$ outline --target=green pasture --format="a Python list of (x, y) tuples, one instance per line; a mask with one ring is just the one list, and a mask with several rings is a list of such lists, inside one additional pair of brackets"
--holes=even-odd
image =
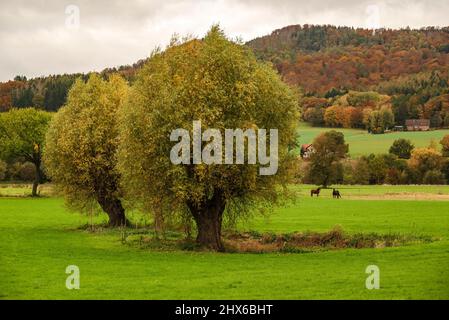
[[(382, 186), (340, 187), (344, 199), (332, 200), (329, 190), (324, 190), (318, 199), (307, 195), (310, 186), (296, 186), (300, 194), (295, 202), (278, 209), (270, 217), (256, 217), (240, 224), (241, 230), (280, 232), (305, 231), (326, 231), (339, 224), (348, 233), (368, 232), (425, 235), (433, 238), (434, 242), (386, 248), (366, 249), (346, 249), (309, 253), (282, 253), (246, 254), (179, 251), (160, 252), (121, 244), (121, 230), (99, 230), (92, 232), (79, 227), (89, 223), (89, 218), (65, 210), (62, 199), (49, 197), (36, 198), (0, 197), (0, 299), (7, 299), (392, 299), (449, 299), (449, 201), (389, 200), (362, 200), (351, 198), (360, 195), (389, 195), (397, 193), (427, 192), (431, 195), (449, 194), (448, 186), (400, 186), (396, 187)], [(380, 267), (380, 290), (365, 289), (365, 268), (372, 263)], [(72, 264), (80, 267), (80, 290), (68, 290), (65, 286), (65, 268)], [(106, 219), (100, 215), (92, 221), (98, 224)]]
[(402, 138), (411, 140), (416, 147), (425, 147), (429, 145), (432, 139), (438, 143), (444, 136), (449, 134), (449, 129), (418, 132), (393, 132), (375, 135), (369, 133), (365, 130), (354, 129), (313, 127), (306, 123), (301, 123), (298, 129), (299, 139), (300, 144), (306, 144), (311, 143), (316, 136), (323, 132), (331, 130), (335, 130), (343, 133), (346, 141), (349, 145), (349, 151), (352, 157), (357, 157), (373, 153), (377, 154), (382, 153), (388, 153), (389, 148), (395, 140)]

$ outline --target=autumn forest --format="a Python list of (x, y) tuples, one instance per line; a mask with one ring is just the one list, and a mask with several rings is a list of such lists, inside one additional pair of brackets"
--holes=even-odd
[[(373, 133), (382, 133), (396, 125), (403, 126), (407, 119), (429, 119), (431, 128), (449, 127), (449, 27), (441, 28), (428, 27), (417, 30), (407, 29), (396, 30), (388, 29), (372, 30), (344, 27), (309, 25), (293, 25), (275, 31), (270, 35), (254, 39), (246, 43), (254, 52), (258, 59), (272, 63), (281, 75), (283, 80), (297, 91), (299, 98), (298, 105), (303, 120), (317, 126), (353, 128), (364, 128)], [(87, 79), (88, 74), (64, 74), (28, 79), (23, 76), (16, 76), (14, 80), (0, 83), (0, 111), (6, 111), (13, 107), (19, 108), (32, 106), (49, 111), (56, 111), (65, 103), (68, 90), (78, 76)], [(136, 73), (145, 61), (141, 60), (131, 66), (104, 69), (101, 73), (103, 77), (116, 71), (132, 83)]]

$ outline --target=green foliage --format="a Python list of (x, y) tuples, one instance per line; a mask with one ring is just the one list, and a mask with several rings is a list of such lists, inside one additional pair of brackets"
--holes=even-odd
[(449, 183), (449, 158), (445, 157), (443, 160), (442, 166), (441, 167), (441, 171), (443, 174), (445, 178), (447, 183)]
[(394, 116), (391, 110), (392, 109), (386, 108), (388, 107), (384, 107), (379, 110), (376, 110), (372, 112), (369, 116), (369, 131), (374, 134), (381, 134), (385, 132), (386, 130), (391, 129), (394, 125)]
[(439, 170), (428, 170), (424, 175), (423, 180), (423, 184), (433, 184), (437, 185), (446, 184), (447, 181), (446, 180), (443, 173)]
[(449, 44), (446, 44), (439, 46), (438, 49), (439, 52), (443, 52), (447, 54), (449, 54)]
[(382, 184), (384, 183), (393, 184), (407, 183), (405, 173), (408, 169), (406, 161), (402, 159), (398, 159), (396, 155), (392, 154), (371, 154), (368, 156), (363, 156), (357, 161), (366, 166), (368, 174), (368, 184)]
[(443, 137), (443, 138), (440, 142), (440, 143), (442, 146), (442, 155), (445, 157), (449, 157), (449, 135), (447, 135)]
[(12, 105), (17, 108), (24, 108), (28, 107), (33, 106), (33, 101), (34, 93), (31, 88), (27, 87), (23, 88), (19, 88), (15, 90), (12, 97)]
[(335, 98), (339, 96), (345, 95), (348, 91), (346, 90), (339, 90), (335, 88), (332, 88), (324, 94), (324, 98), (328, 99), (331, 98)]
[(410, 169), (416, 173), (417, 178), (419, 182), (423, 182), (426, 175), (429, 171), (433, 171), (428, 178), (430, 182), (431, 181), (437, 180), (438, 175), (435, 174), (436, 171), (440, 171), (443, 163), (443, 159), (440, 152), (434, 149), (430, 148), (418, 148), (413, 150), (411, 157), (409, 161), (409, 165)]
[(384, 183), (388, 168), (385, 162), (385, 158), (381, 155), (375, 155), (371, 154), (371, 155), (363, 159), (368, 163), (368, 165), (370, 176), (369, 180), (370, 184), (380, 184)]
[(40, 155), (43, 147), (47, 128), (51, 119), (51, 114), (31, 108), (24, 109), (14, 109), (4, 113), (0, 113), (0, 156), (4, 159), (14, 159), (21, 157), (33, 163), (40, 159)]
[(43, 100), (41, 101), (42, 105), (46, 110), (53, 111), (57, 111), (61, 106), (65, 104), (68, 92), (70, 88), (73, 84), (76, 78), (72, 77), (63, 76), (61, 77), (51, 78), (46, 81), (45, 86), (43, 90)]
[(411, 153), (414, 148), (414, 146), (410, 140), (406, 139), (397, 139), (399, 140), (395, 140), (389, 150), (389, 153), (396, 155), (398, 158), (405, 159), (409, 159), (411, 155)]
[(303, 117), (304, 120), (312, 124), (312, 126), (323, 126), (324, 124), (324, 116), (325, 108), (319, 107), (312, 107), (314, 108), (309, 108), (304, 112)]
[(0, 181), (5, 179), (6, 178), (7, 170), (7, 163), (5, 161), (1, 160), (0, 161)]
[(377, 90), (392, 96), (392, 107), (397, 125), (404, 125), (406, 119), (413, 119), (422, 118), (431, 119), (431, 127), (441, 127), (444, 123), (445, 116), (449, 115), (448, 111), (447, 102), (444, 108), (445, 102), (449, 100), (444, 96), (448, 94), (449, 86), (448, 75), (440, 72), (432, 71), (434, 72), (426, 72), (408, 76), (403, 76), (397, 79), (379, 85)]
[(348, 154), (348, 146), (345, 142), (343, 134), (333, 130), (320, 134), (313, 142), (314, 151), (310, 157), (310, 168), (308, 174), (308, 180), (316, 184), (325, 187), (342, 179), (343, 177), (343, 168), (341, 162)]
[(23, 163), (17, 162), (12, 165), (12, 167), (10, 173), (10, 179), (12, 180), (27, 181), (33, 181), (35, 178), (36, 172), (36, 168), (34, 164), (30, 162), (25, 162)]
[(24, 160), (32, 163), (35, 167), (35, 174), (32, 192), (33, 197), (37, 195), (37, 185), (43, 181), (41, 163), (42, 151), (44, 147), (45, 137), (46, 132), (51, 119), (51, 114), (47, 112), (38, 110), (31, 108), (13, 109), (7, 112), (0, 114), (0, 157), (9, 160)]
[[(280, 183), (285, 183), (289, 178), (288, 170), (295, 157), (287, 152), (295, 143), (298, 116), (297, 99), (289, 88), (280, 79), (270, 65), (259, 63), (247, 47), (229, 41), (218, 27), (213, 27), (203, 40), (192, 40), (181, 43), (175, 39), (164, 52), (155, 52), (138, 75), (130, 93), (130, 100), (121, 110), (121, 144), (119, 150), (119, 166), (128, 195), (144, 203), (147, 208), (162, 208), (166, 214), (184, 211), (188, 207), (202, 206), (204, 202), (212, 201), (218, 193), (226, 202), (226, 218), (240, 216), (256, 206), (267, 208), (267, 204), (274, 203), (279, 199), (279, 190), (275, 187)], [(279, 129), (279, 169), (276, 175), (260, 176), (258, 172), (259, 165), (236, 164), (210, 165), (173, 165), (169, 156), (174, 143), (168, 138), (173, 129), (182, 128), (192, 131), (192, 120), (202, 120), (203, 131), (208, 128), (226, 129), (249, 128)]]
[(361, 185), (365, 185), (369, 184), (370, 178), (370, 168), (368, 162), (363, 158), (354, 160), (350, 159), (344, 163), (344, 172), (343, 183), (346, 184)]
[(93, 74), (86, 83), (78, 79), (69, 92), (67, 104), (57, 112), (48, 131), (44, 159), (46, 168), (51, 177), (65, 197), (66, 201), (71, 207), (84, 211), (88, 211), (98, 202), (104, 211), (110, 215), (107, 205), (115, 202), (120, 195), (119, 186), (119, 173), (115, 170), (116, 162), (116, 151), (118, 144), (117, 111), (127, 96), (127, 83), (118, 76), (111, 76), (108, 82)]
[[(86, 81), (92, 73), (84, 74), (80, 73), (72, 74), (53, 75), (28, 79), (24, 76), (17, 76), (11, 81), (0, 83), (0, 111), (9, 109), (13, 107), (19, 108), (32, 107), (49, 111), (57, 111), (61, 106), (65, 104), (69, 90), (77, 78)], [(101, 73), (101, 77), (105, 79), (110, 75), (118, 73), (126, 79), (132, 81), (136, 72), (143, 65), (144, 60), (140, 60), (132, 65), (104, 69)]]
[(349, 105), (356, 107), (373, 107), (377, 106), (380, 100), (380, 96), (379, 93), (375, 92), (362, 92), (352, 91), (348, 94), (347, 99), (347, 101)]

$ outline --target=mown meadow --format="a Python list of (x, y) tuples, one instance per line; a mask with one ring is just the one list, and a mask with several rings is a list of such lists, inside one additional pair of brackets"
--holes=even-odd
[[(308, 196), (309, 185), (294, 186), (298, 194), (296, 201), (276, 210), (267, 217), (257, 217), (240, 223), (238, 229), (243, 231), (284, 233), (296, 231), (326, 231), (337, 226), (349, 234), (362, 233), (395, 234), (425, 236), (432, 240), (391, 247), (325, 250), (305, 253), (219, 253), (176, 249), (165, 251), (123, 243), (123, 229), (101, 229), (101, 223), (106, 221), (106, 214), (90, 218), (66, 210), (61, 199), (47, 194), (48, 188), (43, 190), (43, 196), (39, 198), (22, 197), (23, 190), (12, 186), (0, 188), (0, 275), (0, 299), (205, 299), (427, 299), (449, 299), (449, 201), (431, 199), (449, 195), (449, 186), (340, 186), (343, 199), (332, 199), (330, 190), (324, 190), (318, 199)], [(380, 290), (365, 289), (365, 267), (375, 264), (380, 268)], [(72, 264), (80, 267), (80, 290), (69, 290), (65, 288), (66, 267)], [(427, 195), (426, 200), (403, 200), (403, 195)], [(96, 227), (92, 230), (84, 226), (92, 224)], [(135, 215), (130, 217), (134, 221), (140, 217)]]

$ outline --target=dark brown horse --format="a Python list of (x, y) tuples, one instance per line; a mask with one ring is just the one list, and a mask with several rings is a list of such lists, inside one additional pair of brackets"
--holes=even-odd
[(334, 189), (333, 190), (333, 194), (332, 192), (333, 198), (341, 198), (340, 192), (338, 190)]
[(310, 195), (311, 193), (311, 196), (312, 198), (315, 193), (317, 197), (318, 197), (320, 193), (321, 187), (319, 187), (319, 188), (311, 190)]

